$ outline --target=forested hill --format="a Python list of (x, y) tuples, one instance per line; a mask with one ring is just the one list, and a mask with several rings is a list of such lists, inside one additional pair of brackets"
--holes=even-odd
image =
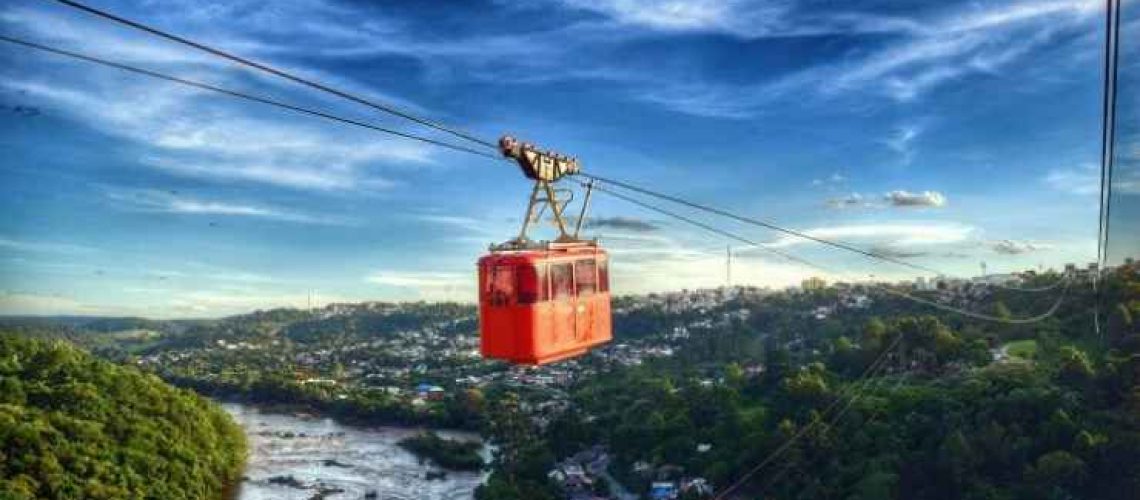
[(191, 392), (173, 388), (156, 377), (97, 359), (66, 343), (22, 338), (0, 334), (0, 499), (63, 498), (118, 499), (123, 498), (197, 499), (222, 498), (224, 488), (239, 475), (245, 458), (245, 440), (240, 428), (215, 404)]

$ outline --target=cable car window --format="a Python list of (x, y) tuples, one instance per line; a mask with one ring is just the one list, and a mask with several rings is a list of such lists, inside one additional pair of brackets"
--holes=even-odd
[(577, 285), (577, 292), (579, 296), (590, 295), (596, 291), (597, 287), (597, 277), (595, 260), (592, 259), (588, 260), (579, 260), (575, 262), (575, 277)]
[(522, 265), (517, 268), (518, 292), (517, 298), (519, 304), (530, 304), (547, 300), (547, 281), (546, 270), (547, 268), (545, 264), (532, 265)]
[(598, 288), (599, 292), (609, 292), (609, 285), (608, 260), (600, 260), (597, 262), (598, 274)]
[(574, 295), (573, 280), (573, 270), (570, 263), (555, 263), (550, 266), (550, 277), (553, 300), (563, 300), (569, 298)]
[(490, 300), (491, 305), (496, 306), (505, 306), (510, 304), (511, 300), (515, 293), (515, 267), (506, 265), (501, 265), (493, 267), (488, 284)]

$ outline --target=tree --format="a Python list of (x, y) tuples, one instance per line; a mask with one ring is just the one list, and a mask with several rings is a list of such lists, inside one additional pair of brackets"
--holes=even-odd
[(745, 373), (742, 367), (737, 362), (732, 362), (725, 365), (724, 372), (725, 381), (728, 385), (730, 387), (737, 389), (743, 386), (745, 378)]
[(1063, 346), (1060, 351), (1060, 375), (1063, 380), (1074, 382), (1081, 382), (1089, 380), (1092, 376), (1094, 372), (1091, 362), (1085, 352), (1073, 346)]
[(1011, 312), (1004, 302), (999, 300), (1000, 301), (995, 302), (993, 308), (993, 312), (994, 316), (1002, 320), (1009, 320), (1012, 316)]
[(1056, 450), (1040, 456), (1032, 466), (1028, 468), (1025, 475), (1031, 484), (1035, 483), (1047, 490), (1053, 487), (1070, 488), (1078, 485), (1086, 479), (1086, 465), (1082, 460), (1063, 450)]
[(532, 484), (528, 485), (528, 478), (544, 478), (554, 460), (544, 442), (540, 440), (533, 424), (521, 410), (518, 395), (514, 393), (507, 393), (496, 399), (490, 404), (489, 413), (493, 417), (488, 420), (488, 432), (494, 442), (498, 446), (494, 454), (493, 464), (497, 473), (501, 473), (501, 480), (511, 487), (519, 489), (537, 488)]

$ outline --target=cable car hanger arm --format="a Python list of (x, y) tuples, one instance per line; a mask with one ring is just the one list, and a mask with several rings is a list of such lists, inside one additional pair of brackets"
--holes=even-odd
[(525, 177), (535, 181), (518, 236), (514, 239), (493, 247), (500, 249), (514, 249), (531, 247), (533, 244), (526, 234), (531, 224), (540, 219), (548, 206), (560, 235), (554, 243), (581, 243), (580, 232), (587, 214), (593, 186), (593, 182), (586, 184), (586, 195), (572, 232), (567, 229), (571, 226), (565, 216), (565, 209), (573, 197), (559, 199), (559, 191), (553, 185), (562, 178), (581, 172), (577, 159), (554, 152), (540, 149), (529, 143), (519, 141), (506, 134), (499, 141), (499, 150), (504, 157), (517, 163)]

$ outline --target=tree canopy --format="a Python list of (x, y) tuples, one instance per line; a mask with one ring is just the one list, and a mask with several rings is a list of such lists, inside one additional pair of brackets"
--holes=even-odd
[(171, 387), (157, 378), (130, 367), (119, 366), (93, 357), (67, 343), (0, 335), (0, 499), (64, 498), (88, 498), (92, 499), (143, 498), (182, 499), (222, 498), (223, 492), (239, 475), (245, 459), (244, 433), (219, 406), (189, 391)]

